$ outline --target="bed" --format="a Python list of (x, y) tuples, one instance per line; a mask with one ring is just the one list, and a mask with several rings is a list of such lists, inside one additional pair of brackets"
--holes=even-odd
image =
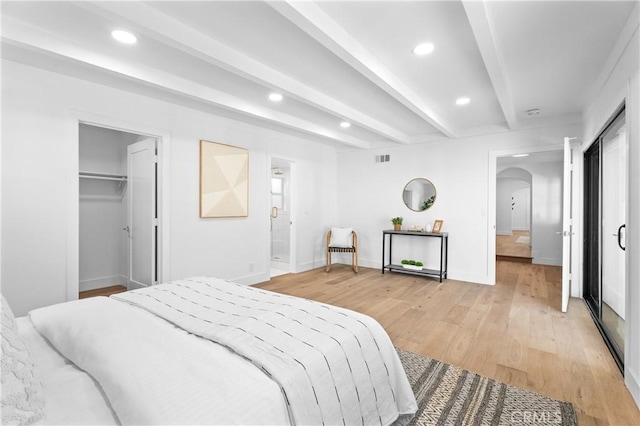
[(31, 355), (35, 371), (28, 384), (33, 410), (3, 408), (3, 424), (37, 422), (48, 424), (283, 424), (376, 424), (385, 425), (409, 421), (417, 408), (414, 396), (394, 347), (381, 326), (368, 316), (330, 305), (280, 294), (211, 277), (195, 277), (111, 296), (85, 299), (37, 309), (5, 326), (5, 312), (10, 308), (3, 306), (3, 405), (5, 398), (5, 379), (6, 337), (12, 327)]

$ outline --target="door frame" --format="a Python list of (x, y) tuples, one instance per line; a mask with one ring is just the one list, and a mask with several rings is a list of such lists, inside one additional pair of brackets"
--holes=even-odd
[(158, 172), (157, 201), (160, 209), (160, 213), (157, 245), (159, 266), (158, 271), (158, 282), (163, 282), (170, 279), (171, 275), (170, 264), (170, 156), (170, 133), (165, 129), (148, 126), (143, 124), (95, 114), (82, 111), (69, 110), (67, 121), (67, 133), (70, 143), (64, 145), (70, 147), (69, 152), (63, 153), (63, 157), (66, 162), (68, 195), (66, 203), (67, 207), (67, 260), (66, 301), (77, 300), (79, 296), (79, 147), (79, 125), (84, 124), (157, 138)]
[[(497, 158), (520, 154), (563, 150), (563, 138), (558, 138), (558, 143), (553, 145), (539, 146), (526, 146), (489, 152), (488, 165), (487, 221), (487, 272), (488, 284), (495, 285), (496, 281), (496, 214)], [(582, 297), (582, 273), (581, 269), (582, 261), (582, 195), (580, 189), (582, 174), (582, 163), (576, 159), (581, 160), (582, 154), (579, 138), (571, 142), (573, 161), (573, 198), (572, 202), (574, 231), (572, 246), (571, 262), (572, 268), (572, 282), (570, 292), (571, 297)]]
[[(623, 114), (625, 118), (625, 125), (630, 127), (628, 98), (626, 96), (616, 107), (604, 123), (591, 137), (588, 141), (583, 144), (580, 153), (582, 165), (584, 160), (584, 155), (594, 144), (599, 143), (600, 156), (602, 154), (602, 143), (600, 139), (603, 134), (612, 123), (617, 119), (620, 114)], [(629, 326), (625, 327), (625, 346), (623, 356), (625, 361), (624, 362), (617, 356), (611, 346), (610, 338), (602, 328), (598, 320), (594, 315), (592, 305), (587, 308), (594, 321), (596, 327), (602, 336), (605, 343), (610, 350), (615, 361), (625, 378), (627, 378), (628, 364), (625, 360), (629, 360), (630, 346), (626, 343), (631, 341), (631, 331)], [(627, 199), (625, 211), (625, 223), (629, 225), (631, 197), (630, 177), (632, 159), (629, 151), (630, 147), (630, 137), (628, 131), (625, 140), (625, 148), (626, 168), (625, 179), (627, 187), (626, 195)], [(625, 250), (625, 312), (631, 312), (632, 306), (632, 300), (629, 296), (631, 287), (630, 274), (631, 260), (629, 250)], [(601, 242), (599, 240), (598, 255), (600, 263), (602, 263)], [(602, 278), (602, 272), (600, 268), (598, 275), (599, 284), (601, 292)], [(602, 192), (602, 176), (599, 176), (599, 191)], [(598, 225), (600, 232), (600, 238), (602, 235), (602, 224), (600, 219)], [(579, 248), (581, 255), (585, 249), (580, 238), (581, 243)], [(584, 284), (581, 280), (580, 284), (581, 294), (581, 298)], [(598, 160), (600, 170), (602, 166), (602, 157)], [(584, 204), (581, 204), (580, 214), (583, 215)], [(601, 305), (602, 301), (600, 298), (598, 310), (601, 312)], [(625, 384), (630, 389), (629, 383), (625, 380)], [(579, 179), (584, 180), (582, 172)], [(581, 229), (584, 225), (581, 222)]]

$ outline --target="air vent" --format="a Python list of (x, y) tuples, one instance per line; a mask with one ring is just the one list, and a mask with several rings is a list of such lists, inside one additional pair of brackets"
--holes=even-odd
[(376, 163), (390, 162), (390, 155), (388, 154), (384, 155), (377, 155), (375, 158)]

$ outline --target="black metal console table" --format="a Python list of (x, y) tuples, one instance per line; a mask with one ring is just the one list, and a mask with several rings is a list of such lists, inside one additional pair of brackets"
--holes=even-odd
[[(390, 271), (407, 273), (426, 276), (438, 276), (441, 283), (443, 278), (447, 279), (448, 249), (448, 232), (439, 233), (385, 230), (383, 232), (382, 257), (382, 274), (384, 274), (386, 269)], [(429, 269), (415, 270), (405, 268), (400, 264), (392, 264), (392, 241), (394, 235), (403, 235), (415, 237), (428, 237), (440, 239), (440, 270)], [(387, 235), (389, 236), (389, 250), (388, 263), (385, 256)]]

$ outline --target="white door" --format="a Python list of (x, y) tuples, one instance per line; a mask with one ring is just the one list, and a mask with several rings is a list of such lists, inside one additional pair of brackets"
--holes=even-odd
[(562, 232), (563, 244), (562, 267), (562, 313), (567, 311), (570, 294), (571, 278), (571, 271), (572, 231), (572, 212), (571, 208), (572, 200), (572, 180), (573, 172), (572, 155), (570, 141), (574, 138), (564, 137), (564, 167), (563, 190), (563, 223)]
[(128, 188), (127, 193), (129, 240), (129, 281), (133, 288), (148, 286), (156, 283), (157, 277), (157, 212), (156, 145), (156, 138), (151, 138), (128, 146)]

